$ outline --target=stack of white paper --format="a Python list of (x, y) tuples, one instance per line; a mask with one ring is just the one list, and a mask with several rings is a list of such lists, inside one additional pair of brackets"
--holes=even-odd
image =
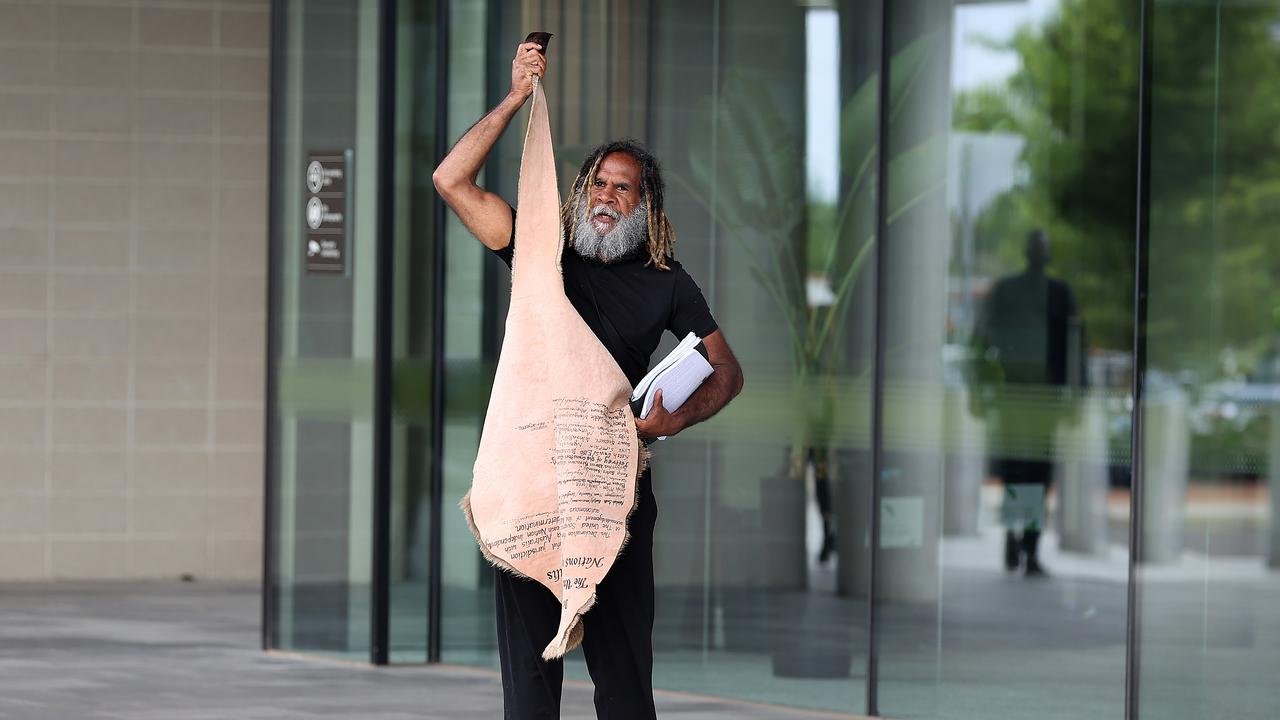
[[(698, 348), (702, 340), (691, 331), (676, 348), (651, 369), (635, 388), (632, 395), (633, 408), (638, 407), (637, 414), (641, 419), (646, 418), (652, 408), (657, 391), (662, 390), (664, 407), (669, 413), (677, 410), (714, 370)], [(637, 403), (642, 397), (644, 402)]]

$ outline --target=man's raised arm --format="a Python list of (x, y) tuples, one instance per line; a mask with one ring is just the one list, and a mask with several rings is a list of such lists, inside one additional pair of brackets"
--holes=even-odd
[(459, 217), (465, 226), (487, 247), (496, 250), (506, 247), (512, 234), (511, 216), (506, 203), (501, 197), (478, 186), (476, 179), (488, 155), (517, 112), (532, 93), (532, 77), (545, 75), (546, 60), (538, 43), (521, 43), (512, 62), (512, 81), (510, 93), (490, 112), (463, 135), (433, 173), (433, 182), (437, 191), (446, 203)]

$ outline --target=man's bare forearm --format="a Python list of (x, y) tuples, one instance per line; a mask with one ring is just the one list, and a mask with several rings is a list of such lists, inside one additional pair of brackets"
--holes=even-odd
[(672, 417), (679, 421), (681, 430), (708, 419), (716, 414), (741, 391), (743, 383), (741, 370), (735, 365), (725, 364), (716, 366), (713, 372), (676, 412), (672, 413)]
[(461, 183), (474, 183), (489, 154), (527, 98), (513, 92), (509, 94), (494, 108), (464, 134), (437, 167), (434, 177), (438, 186)]

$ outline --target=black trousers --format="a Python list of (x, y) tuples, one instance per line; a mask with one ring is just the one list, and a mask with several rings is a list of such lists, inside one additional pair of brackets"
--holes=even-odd
[[(653, 535), (657, 512), (649, 470), (639, 479), (638, 503), (629, 520), (630, 539), (598, 588), (596, 604), (584, 615), (583, 653), (595, 687), (594, 702), (599, 720), (656, 719), (652, 690), (652, 633), (654, 618)], [(497, 637), (503, 685), (505, 720), (559, 719), (564, 661), (545, 662), (540, 655), (555, 634), (560, 618), (560, 606), (554, 595), (539, 583), (495, 569)]]

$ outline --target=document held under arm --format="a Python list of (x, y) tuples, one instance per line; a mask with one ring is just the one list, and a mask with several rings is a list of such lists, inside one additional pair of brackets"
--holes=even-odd
[(652, 368), (637, 385), (632, 394), (631, 407), (637, 418), (646, 418), (652, 409), (657, 391), (662, 389), (662, 403), (667, 412), (676, 412), (714, 370), (706, 357), (706, 350), (700, 338), (690, 332), (673, 351)]

